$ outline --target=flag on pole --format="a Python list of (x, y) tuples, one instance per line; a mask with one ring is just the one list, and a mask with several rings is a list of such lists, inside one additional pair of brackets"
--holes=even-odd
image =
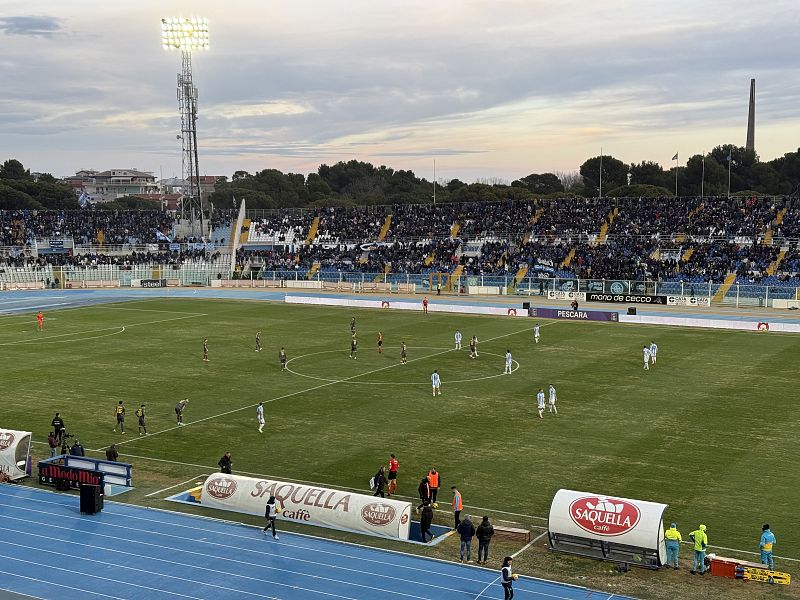
[(170, 242), (172, 242), (172, 239), (159, 230), (155, 228), (155, 233), (157, 241)]
[(671, 160), (673, 160), (677, 161), (678, 159), (678, 154), (676, 151), (676, 153), (672, 158)]

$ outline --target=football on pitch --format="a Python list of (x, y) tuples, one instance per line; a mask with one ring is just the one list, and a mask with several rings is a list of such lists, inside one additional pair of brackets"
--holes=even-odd
[(439, 505), (438, 503), (433, 503), (432, 506), (434, 509), (438, 509)]

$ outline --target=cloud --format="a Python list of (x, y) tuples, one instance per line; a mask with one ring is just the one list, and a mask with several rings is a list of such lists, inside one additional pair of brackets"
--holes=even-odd
[(15, 35), (39, 37), (52, 37), (59, 33), (63, 30), (61, 20), (55, 17), (45, 16), (13, 16), (9, 17), (0, 17), (0, 30), (8, 35)]

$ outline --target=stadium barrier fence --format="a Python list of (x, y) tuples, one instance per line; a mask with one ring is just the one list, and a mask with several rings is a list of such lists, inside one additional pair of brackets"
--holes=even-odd
[[(180, 264), (100, 265), (83, 267), (73, 266), (0, 267), (0, 287), (7, 290), (52, 288), (57, 281), (59, 287), (87, 288), (117, 286), (107, 282), (119, 281), (120, 287), (130, 287), (133, 280), (167, 279), (170, 286), (211, 286), (214, 281), (226, 281), (214, 287), (232, 287), (231, 281), (239, 281), (235, 287), (305, 287), (335, 289), (322, 283), (337, 284), (342, 291), (364, 292), (389, 290), (400, 293), (434, 294), (436, 290), (430, 287), (430, 272), (416, 274), (402, 273), (349, 272), (321, 269), (310, 276), (302, 269), (250, 271), (245, 277), (229, 271), (229, 255), (223, 255), (213, 261), (191, 261)], [(708, 282), (581, 279), (532, 275), (517, 281), (513, 275), (460, 275), (454, 282), (448, 295), (460, 295), (493, 293), (523, 296), (540, 296), (565, 300), (572, 292), (663, 296), (672, 297), (676, 306), (699, 307), (711, 304), (736, 307), (793, 308), (800, 299), (800, 287), (751, 284), (726, 284)], [(373, 283), (384, 284), (376, 289)], [(99, 279), (108, 283), (95, 284)]]

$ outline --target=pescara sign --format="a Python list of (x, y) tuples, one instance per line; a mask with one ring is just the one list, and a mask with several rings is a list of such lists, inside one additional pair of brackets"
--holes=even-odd
[(201, 501), (202, 506), (260, 516), (264, 515), (267, 500), (273, 495), (283, 508), (277, 519), (368, 534), (394, 539), (408, 540), (411, 514), (411, 503), (390, 499), (378, 499), (369, 495), (296, 483), (232, 475), (214, 474), (207, 478), (202, 488)]
[(625, 500), (595, 496), (586, 496), (575, 500), (570, 504), (569, 513), (574, 523), (586, 531), (605, 536), (617, 536), (628, 532), (637, 525), (641, 517), (641, 513), (637, 506)]

